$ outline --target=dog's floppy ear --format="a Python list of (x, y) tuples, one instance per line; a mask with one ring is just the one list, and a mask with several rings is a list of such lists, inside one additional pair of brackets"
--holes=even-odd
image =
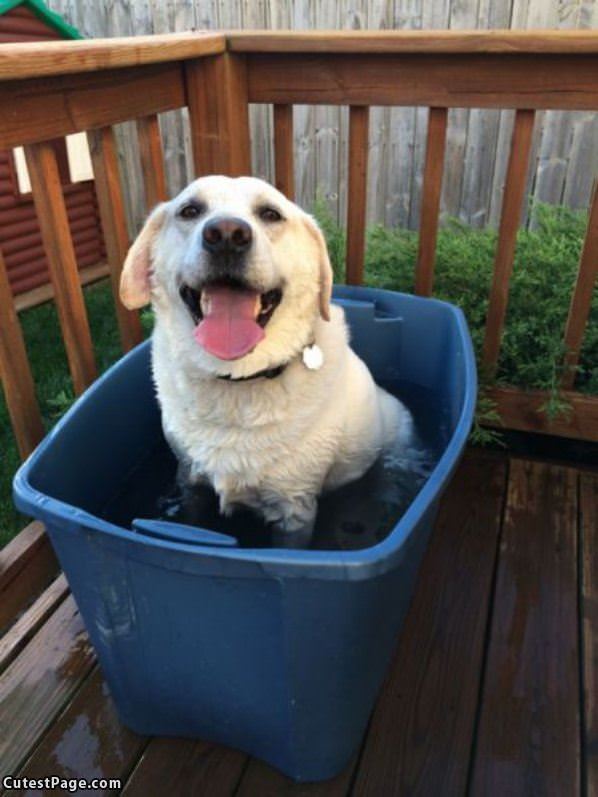
[(121, 275), (119, 295), (122, 302), (128, 309), (132, 310), (142, 307), (150, 302), (150, 281), (151, 247), (155, 236), (161, 228), (165, 215), (166, 203), (162, 203), (153, 210), (127, 254)]
[(329, 258), (326, 242), (322, 233), (317, 223), (313, 217), (305, 215), (306, 227), (316, 242), (318, 248), (319, 266), (320, 288), (319, 300), (320, 312), (321, 317), (326, 321), (330, 321), (330, 301), (332, 293), (333, 279), (333, 273)]

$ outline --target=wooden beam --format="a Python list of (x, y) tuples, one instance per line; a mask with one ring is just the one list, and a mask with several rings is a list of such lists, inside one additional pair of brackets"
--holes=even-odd
[(337, 54), (284, 52), (247, 54), (249, 102), (261, 103), (368, 105), (449, 107), (598, 110), (598, 59), (595, 55), (471, 54)]
[(275, 185), (288, 199), (294, 200), (295, 191), (294, 178), (294, 151), (293, 128), (293, 105), (278, 104), (273, 107), (274, 132)]
[(87, 72), (173, 61), (223, 52), (225, 48), (225, 40), (223, 34), (201, 31), (170, 34), (70, 41), (3, 44), (0, 50), (0, 80), (9, 80)]
[(64, 343), (75, 392), (80, 395), (96, 376), (95, 360), (91, 336), (65, 204), (54, 148), (48, 142), (26, 146), (25, 152), (32, 188), (34, 201), (54, 290), (56, 305)]
[(73, 133), (102, 127), (182, 107), (185, 103), (181, 64), (173, 62), (70, 75), (58, 75), (54, 77), (0, 82), (0, 107), (10, 108), (12, 113), (3, 115), (0, 125), (0, 148), (5, 149), (33, 142), (45, 141)]
[(349, 118), (348, 173), (347, 206), (347, 239), (346, 262), (346, 280), (348, 284), (359, 285), (363, 283), (366, 228), (367, 178), (369, 147), (369, 108), (365, 106), (351, 106)]
[(507, 306), (509, 287), (515, 253), (517, 233), (519, 228), (526, 185), (535, 114), (532, 110), (520, 110), (516, 112), (503, 198), (497, 248), (494, 264), (492, 287), (490, 293), (482, 358), (486, 374), (491, 379), (496, 372)]
[[(54, 289), (51, 283), (47, 283), (19, 294), (14, 299), (15, 307), (17, 312), (37, 306), (54, 298)], [(80, 269), (79, 273), (82, 286), (94, 283), (104, 278), (109, 275), (109, 267), (107, 263), (103, 262)]]
[(594, 288), (598, 275), (598, 180), (594, 185), (590, 207), (587, 229), (582, 250), (574, 291), (572, 297), (565, 329), (564, 344), (566, 352), (564, 374), (562, 384), (564, 388), (572, 388), (575, 381), (577, 367), (583, 338), (590, 312)]
[(246, 69), (245, 57), (225, 54), (220, 56), (204, 58), (185, 62), (186, 102), (189, 112), (194, 163), (196, 175), (216, 173), (237, 176), (251, 174), (251, 158)]
[(546, 413), (544, 409), (550, 397), (549, 392), (539, 391), (526, 391), (503, 387), (495, 387), (484, 391), (484, 394), (494, 401), (505, 428), (529, 432), (553, 435), (598, 442), (598, 397), (567, 391), (560, 392), (560, 396), (569, 407), (568, 411), (551, 418)]
[(143, 335), (138, 311), (126, 310), (119, 297), (120, 274), (129, 246), (116, 145), (112, 128), (109, 127), (87, 133), (93, 167), (98, 204), (106, 248), (117, 318), (123, 350), (128, 351), (142, 340)]
[(352, 31), (230, 31), (226, 33), (227, 47), (230, 51), (250, 53), (415, 53), (437, 54), (442, 53), (468, 54), (483, 53), (561, 54), (598, 53), (598, 32), (589, 30), (466, 30)]
[(415, 283), (415, 293), (424, 296), (431, 296), (433, 288), (437, 236), (444, 164), (448, 113), (446, 108), (429, 108), (426, 154), (423, 183), (421, 213)]
[(20, 454), (23, 459), (28, 456), (42, 438), (44, 433), (43, 423), (35, 392), (35, 387), (22, 332), (9, 283), (2, 252), (0, 250), (0, 305), (2, 312), (0, 319), (0, 376), (12, 427)]

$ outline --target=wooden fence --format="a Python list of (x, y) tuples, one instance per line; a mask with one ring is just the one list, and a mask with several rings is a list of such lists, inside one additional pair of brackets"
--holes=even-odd
[[(598, 0), (379, 0), (128, 0), (48, 0), (50, 6), (88, 37), (121, 36), (205, 29), (225, 30), (278, 29), (308, 30), (329, 29), (407, 30), (412, 29), (589, 29), (598, 27)], [(445, 153), (445, 176), (441, 192), (441, 220), (453, 215), (473, 227), (498, 226), (513, 117), (511, 109), (453, 107), (449, 111)], [(373, 106), (370, 115), (367, 221), (418, 229), (428, 110), (420, 106)], [(537, 110), (526, 191), (533, 200), (587, 208), (592, 176), (598, 169), (598, 115), (585, 111)], [(349, 131), (348, 112), (343, 106), (296, 104), (293, 109), (296, 191), (297, 201), (309, 210), (317, 194), (324, 199), (333, 217), (343, 223), (346, 218), (346, 159)], [(167, 182), (172, 195), (179, 192), (193, 172), (187, 111), (174, 110), (160, 119), (167, 169)], [(125, 203), (133, 231), (141, 223), (144, 207), (143, 180), (139, 170), (134, 125), (126, 124), (116, 130), (125, 184)], [(274, 174), (273, 121), (270, 106), (255, 104), (250, 109), (253, 173), (271, 180)]]
[[(516, 116), (510, 147), (484, 345), (484, 366), (491, 375), (496, 370), (506, 311), (517, 229), (520, 223), (535, 115), (542, 109), (598, 111), (598, 33), (450, 33), (315, 33), (189, 34), (116, 40), (4, 46), (0, 51), (0, 104), (11, 111), (0, 116), (0, 149), (24, 144), (75, 391), (80, 392), (96, 377), (92, 343), (79, 281), (51, 139), (78, 131), (88, 131), (104, 236), (115, 293), (128, 240), (113, 125), (136, 119), (148, 207), (164, 196), (166, 184), (158, 115), (185, 106), (189, 116), (195, 173), (251, 173), (250, 103), (273, 105), (276, 185), (293, 197), (293, 104), (349, 106), (347, 282), (358, 283), (362, 280), (367, 201), (369, 106), (416, 106), (429, 109), (422, 201), (420, 245), (416, 271), (417, 293), (433, 293), (435, 252), (448, 113), (450, 108), (515, 108)], [(492, 392), (507, 426), (598, 440), (598, 399), (574, 392), (574, 372), (587, 322), (598, 265), (598, 195), (593, 192), (588, 229), (564, 335), (570, 366), (563, 383), (572, 406), (571, 415), (552, 421), (538, 410), (546, 396), (501, 387)], [(41, 421), (19, 324), (0, 263), (0, 370), (20, 450), (25, 455), (41, 437)], [(142, 337), (138, 315), (123, 308), (116, 299), (123, 350), (129, 349)]]

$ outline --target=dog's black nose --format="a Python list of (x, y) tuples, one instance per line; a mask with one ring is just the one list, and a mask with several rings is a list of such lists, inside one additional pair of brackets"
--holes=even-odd
[(202, 233), (203, 248), (215, 255), (224, 254), (242, 254), (249, 248), (252, 242), (252, 231), (250, 225), (242, 219), (233, 217), (217, 217), (208, 221), (204, 226)]

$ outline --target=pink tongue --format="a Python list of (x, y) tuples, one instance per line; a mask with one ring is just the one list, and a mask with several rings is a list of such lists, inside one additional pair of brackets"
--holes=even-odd
[(231, 360), (240, 358), (249, 352), (265, 337), (265, 333), (255, 320), (255, 309), (258, 296), (257, 292), (237, 290), (226, 287), (205, 288), (203, 293), (204, 305), (209, 305), (203, 319), (196, 328), (194, 334), (195, 340), (210, 353), (223, 360)]

